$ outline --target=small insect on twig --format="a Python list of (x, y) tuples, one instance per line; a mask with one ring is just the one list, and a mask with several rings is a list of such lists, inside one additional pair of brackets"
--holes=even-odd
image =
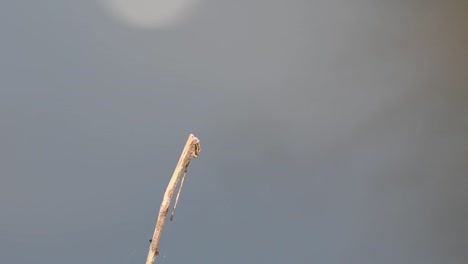
[(197, 158), (201, 150), (199, 140), (191, 133), (185, 145), (176, 167), (168, 185), (164, 194), (163, 200), (161, 204), (153, 236), (150, 240), (150, 246), (146, 262), (146, 264), (153, 264), (155, 259), (159, 254), (158, 244), (161, 237), (161, 234), (165, 219), (169, 209), (171, 199), (180, 179), (182, 181), (178, 191), (174, 207), (170, 218), (172, 221), (177, 204), (191, 159)]

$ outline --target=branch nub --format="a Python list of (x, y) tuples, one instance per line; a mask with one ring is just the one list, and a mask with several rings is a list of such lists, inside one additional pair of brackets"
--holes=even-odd
[(201, 152), (201, 148), (200, 143), (198, 139), (199, 138), (195, 138), (193, 144), (192, 152), (191, 153), (191, 157), (193, 158), (197, 158), (200, 152)]

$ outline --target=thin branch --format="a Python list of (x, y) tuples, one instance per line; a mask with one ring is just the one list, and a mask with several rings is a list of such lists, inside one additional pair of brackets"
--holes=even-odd
[[(198, 157), (201, 150), (200, 145), (198, 138), (191, 134), (190, 134), (186, 143), (183, 150), (173, 174), (171, 178), (164, 194), (163, 200), (161, 204), (153, 236), (150, 242), (149, 252), (147, 257), (146, 264), (153, 264), (156, 258), (159, 254), (159, 249), (158, 247), (161, 236), (162, 231), (166, 216), (168, 212), (172, 196), (174, 192), (181, 177), (182, 177), (182, 180), (176, 200), (177, 200), (181, 190), (189, 164), (190, 164), (191, 159)], [(173, 214), (175, 210), (175, 204)]]

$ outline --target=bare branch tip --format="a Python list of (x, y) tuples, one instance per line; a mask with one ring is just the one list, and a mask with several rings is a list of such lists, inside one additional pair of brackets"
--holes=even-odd
[(192, 137), (193, 137), (193, 148), (191, 154), (191, 156), (196, 159), (201, 151), (200, 140), (192, 134), (189, 135)]

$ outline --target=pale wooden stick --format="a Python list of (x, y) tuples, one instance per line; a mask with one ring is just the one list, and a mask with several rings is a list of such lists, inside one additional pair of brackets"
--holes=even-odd
[(185, 179), (188, 168), (189, 162), (186, 167), (182, 176), (181, 183), (179, 188), (178, 191), (174, 205), (171, 215), (170, 219), (172, 222), (175, 212), (182, 189)]
[(153, 236), (151, 241), (147, 258), (146, 264), (153, 264), (157, 255), (159, 255), (158, 245), (160, 240), (162, 231), (166, 216), (168, 212), (172, 196), (179, 180), (183, 173), (184, 177), (191, 159), (199, 156), (200, 150), (200, 144), (198, 138), (191, 134), (190, 134), (186, 143), (183, 150), (173, 174), (168, 185), (164, 194), (163, 200), (161, 204)]

